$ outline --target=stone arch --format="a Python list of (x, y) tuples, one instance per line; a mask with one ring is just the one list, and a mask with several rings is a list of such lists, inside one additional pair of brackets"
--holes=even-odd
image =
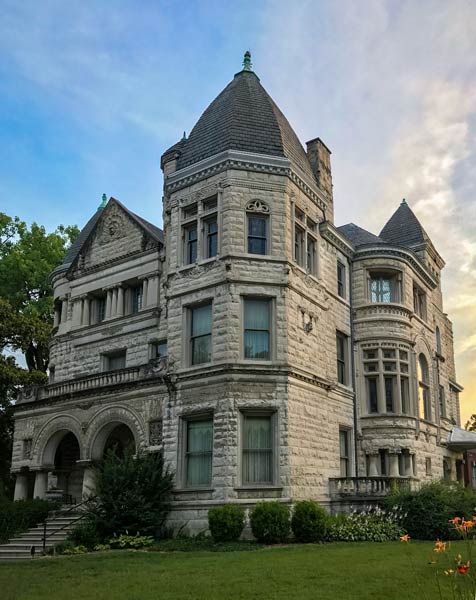
[(133, 436), (136, 449), (145, 446), (145, 426), (138, 414), (126, 407), (122, 406), (115, 406), (111, 407), (106, 407), (94, 415), (90, 422), (86, 445), (88, 456), (91, 460), (102, 460), (104, 451), (109, 436), (115, 428), (121, 425), (127, 426), (130, 430)]
[(45, 424), (39, 432), (33, 447), (32, 458), (39, 466), (46, 465), (54, 465), (56, 451), (61, 441), (67, 433), (72, 433), (76, 438), (78, 442), (80, 450), (80, 459), (83, 459), (84, 449), (83, 436), (79, 420), (67, 414), (61, 414), (52, 418)]

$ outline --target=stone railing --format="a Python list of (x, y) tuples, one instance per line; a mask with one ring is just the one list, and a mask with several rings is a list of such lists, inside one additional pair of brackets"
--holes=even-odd
[(409, 321), (412, 315), (412, 311), (404, 306), (393, 303), (378, 303), (374, 304), (372, 303), (360, 307), (356, 307), (356, 319), (370, 319), (374, 318), (378, 319), (383, 318), (391, 318), (408, 320)]
[(16, 403), (22, 403), (73, 395), (111, 386), (128, 384), (152, 378), (162, 377), (167, 374), (168, 370), (167, 360), (158, 361), (154, 360), (147, 364), (139, 366), (98, 373), (79, 377), (72, 379), (49, 384), (42, 386), (27, 386), (20, 393)]
[(386, 477), (343, 477), (339, 478), (329, 478), (329, 485), (331, 498), (346, 498), (350, 497), (357, 498), (369, 498), (384, 497), (396, 490), (409, 490), (413, 487), (411, 478), (401, 477), (396, 478)]

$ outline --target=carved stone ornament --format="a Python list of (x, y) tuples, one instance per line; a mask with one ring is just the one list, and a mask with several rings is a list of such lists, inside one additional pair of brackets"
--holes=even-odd
[(23, 459), (27, 460), (31, 459), (32, 455), (33, 440), (30, 438), (23, 440)]
[(162, 436), (163, 426), (162, 421), (163, 420), (160, 419), (149, 422), (149, 446), (162, 446)]
[(269, 214), (270, 210), (268, 206), (263, 202), (259, 200), (254, 200), (246, 204), (246, 211), (249, 212), (256, 212), (260, 213)]
[(112, 241), (121, 237), (125, 234), (125, 224), (123, 216), (117, 211), (111, 211), (106, 217), (103, 223), (101, 231), (100, 240), (101, 243), (106, 243)]

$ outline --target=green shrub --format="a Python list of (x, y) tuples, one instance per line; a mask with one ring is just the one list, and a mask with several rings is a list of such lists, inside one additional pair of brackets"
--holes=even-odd
[(301, 501), (296, 503), (291, 521), (291, 525), (294, 536), (298, 542), (308, 543), (321, 541), (325, 538), (328, 515), (326, 511), (316, 502), (311, 500)]
[(112, 535), (131, 534), (151, 535), (157, 538), (161, 537), (169, 510), (170, 493), (173, 487), (173, 475), (165, 468), (162, 454), (140, 453), (134, 455), (132, 450), (127, 450), (122, 458), (110, 452), (96, 472), (96, 498), (89, 509), (88, 518), (93, 522), (101, 541), (107, 541)]
[(84, 546), (89, 550), (93, 550), (96, 545), (102, 541), (97, 531), (94, 521), (87, 519), (77, 525), (76, 525), (68, 535), (68, 540), (72, 542), (76, 546)]
[(258, 503), (251, 513), (250, 521), (252, 533), (258, 542), (267, 544), (282, 543), (286, 541), (290, 532), (290, 515), (288, 506), (276, 501)]
[(111, 546), (108, 544), (98, 544), (94, 546), (94, 551), (105, 551), (110, 550)]
[(212, 508), (208, 512), (208, 520), (210, 532), (212, 537), (215, 542), (226, 542), (237, 541), (240, 537), (244, 527), (245, 522), (244, 517), (244, 510), (238, 506), (229, 504), (221, 507)]
[(444, 540), (457, 538), (457, 532), (448, 521), (455, 516), (469, 519), (476, 514), (476, 496), (473, 491), (456, 482), (434, 482), (424, 485), (416, 492), (398, 492), (386, 499), (386, 507), (392, 507), (399, 506), (402, 512), (402, 526), (411, 538), (433, 540), (437, 539)]
[(326, 536), (329, 541), (344, 541), (348, 542), (355, 541), (362, 541), (381, 542), (397, 540), (404, 532), (401, 523), (402, 516), (398, 508), (391, 509), (386, 511), (378, 507), (371, 507), (366, 510), (360, 512), (354, 511), (350, 513), (344, 513), (329, 517), (327, 525), (327, 532)]
[(68, 547), (64, 549), (63, 554), (66, 555), (72, 555), (83, 554), (88, 552), (88, 550), (85, 546), (81, 545), (77, 545), (79, 546)]
[(30, 528), (44, 521), (47, 517), (49, 512), (57, 506), (45, 500), (39, 500), (41, 499), (12, 501), (2, 498), (0, 501), (0, 542), (6, 541), (17, 534)]
[(115, 547), (123, 549), (137, 549), (151, 546), (154, 542), (154, 538), (150, 536), (141, 536), (137, 534), (133, 536), (126, 534), (122, 534), (117, 537), (112, 537), (109, 541), (110, 547)]

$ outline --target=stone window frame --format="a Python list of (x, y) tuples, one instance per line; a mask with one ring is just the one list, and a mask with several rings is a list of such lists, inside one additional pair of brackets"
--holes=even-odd
[[(319, 222), (311, 218), (308, 214), (306, 210), (296, 203), (292, 201), (292, 260), (297, 266), (311, 276), (316, 278), (320, 278), (319, 236), (318, 233), (319, 226)], [(314, 255), (309, 260), (308, 245), (309, 240), (313, 241), (315, 245)], [(299, 243), (299, 250), (296, 238), (296, 234), (298, 229), (302, 239)]]
[[(179, 490), (183, 490), (190, 491), (194, 490), (201, 491), (213, 491), (214, 471), (214, 454), (215, 422), (213, 410), (207, 410), (194, 413), (187, 413), (180, 415), (179, 419), (178, 436), (179, 434), (178, 445), (178, 457), (176, 479), (179, 485)], [(188, 424), (193, 421), (211, 421), (212, 427), (211, 471), (211, 475), (210, 480), (207, 484), (190, 486), (187, 485), (187, 444)]]
[[(219, 219), (221, 199), (220, 194), (217, 192), (208, 196), (201, 200), (196, 200), (181, 207), (180, 212), (179, 237), (180, 235), (178, 265), (182, 267), (188, 267), (208, 261), (213, 260), (220, 255), (221, 245), (221, 228)], [(208, 256), (206, 226), (211, 220), (215, 220), (217, 225), (217, 251), (216, 255)], [(188, 241), (185, 234), (193, 228), (196, 230), (196, 253), (195, 260), (189, 260), (188, 251)]]
[[(273, 295), (253, 294), (252, 292), (240, 294), (240, 356), (241, 360), (252, 363), (265, 364), (272, 362), (276, 360), (277, 348), (276, 350), (277, 336), (276, 332), (277, 314), (277, 305), (276, 307), (277, 297)], [(245, 325), (245, 300), (261, 300), (269, 302), (269, 359), (261, 359), (245, 358), (245, 346), (244, 341)]]
[[(127, 368), (127, 348), (125, 347), (123, 348), (119, 348), (109, 351), (101, 353), (100, 358), (100, 364), (102, 372), (109, 372), (123, 369)], [(110, 359), (118, 358), (120, 357), (124, 357), (124, 366), (111, 369), (110, 366)]]
[[(152, 360), (160, 358), (168, 358), (168, 343), (167, 338), (159, 338), (157, 339), (153, 339), (149, 341), (149, 360)], [(163, 355), (158, 355), (157, 350), (159, 346), (165, 344), (167, 347), (167, 354)]]
[[(403, 304), (404, 300), (404, 274), (402, 269), (385, 266), (372, 265), (366, 268), (367, 290), (367, 299), (370, 304)], [(378, 275), (382, 276), (378, 279), (384, 280), (384, 276), (388, 276), (389, 280), (395, 282), (394, 290), (390, 289), (390, 301), (378, 300), (372, 300), (372, 281)]]
[[(254, 199), (246, 203), (245, 212), (245, 253), (252, 257), (267, 256), (271, 256), (272, 252), (271, 235), (272, 228), (271, 219), (271, 211), (269, 205), (265, 202), (259, 199)], [(250, 236), (249, 226), (251, 217), (262, 218), (265, 222), (265, 253), (256, 253), (250, 252), (249, 239), (257, 236)]]
[[(367, 343), (361, 349), (361, 360), (363, 379), (364, 400), (363, 413), (368, 416), (387, 415), (406, 417), (413, 416), (412, 401), (412, 360), (411, 349), (409, 345), (381, 342), (373, 344)], [(393, 411), (388, 410), (388, 391), (386, 380), (394, 379), (392, 383), (392, 391)], [(376, 391), (376, 405), (371, 405), (370, 386), (369, 380), (375, 381)], [(371, 410), (374, 406), (378, 410)]]
[[(182, 354), (183, 364), (188, 368), (194, 368), (206, 366), (213, 363), (214, 357), (214, 301), (213, 297), (208, 297), (201, 300), (189, 303), (183, 306), (182, 325), (182, 334)], [(191, 337), (192, 323), (192, 309), (211, 304), (211, 347), (210, 351), (211, 359), (209, 362), (203, 363), (192, 364), (192, 341)]]
[[(279, 487), (280, 475), (279, 460), (280, 440), (279, 436), (280, 422), (280, 416), (279, 409), (275, 407), (242, 407), (239, 411), (238, 446), (238, 453), (237, 461), (238, 471), (238, 489), (266, 489)], [(245, 483), (243, 473), (243, 446), (244, 424), (247, 415), (258, 417), (269, 417), (271, 421), (272, 437), (272, 481), (269, 483)]]

